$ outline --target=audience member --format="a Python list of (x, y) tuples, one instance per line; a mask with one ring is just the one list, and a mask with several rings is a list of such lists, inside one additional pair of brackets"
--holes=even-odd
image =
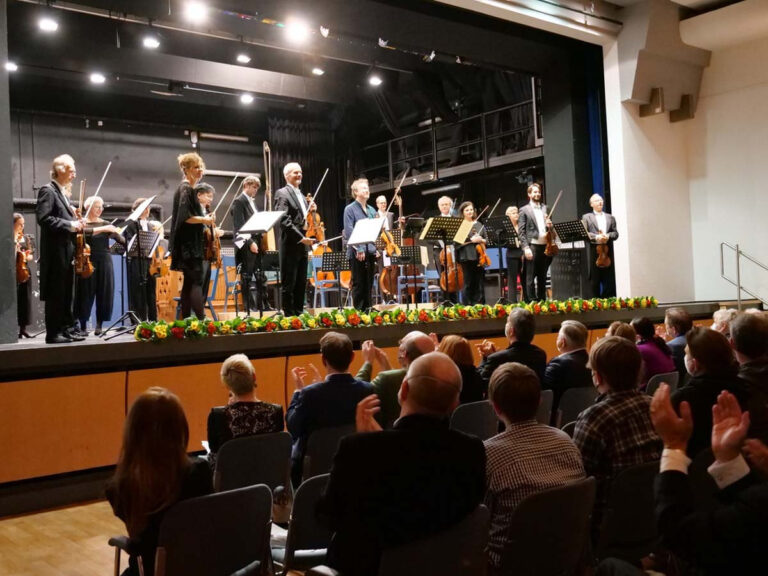
[(488, 546), (490, 573), (512, 573), (511, 566), (502, 566), (503, 553), (510, 529), (510, 520), (515, 509), (525, 497), (543, 490), (558, 487), (584, 478), (585, 474), (579, 450), (565, 432), (536, 422), (536, 415), (540, 399), (540, 389), (538, 377), (532, 369), (517, 363), (508, 363), (499, 367), (492, 376), (489, 387), (489, 399), (498, 417), (505, 425), (505, 431), (485, 441), (487, 488), (485, 502), (491, 513), (490, 537)]
[(673, 405), (677, 408), (684, 400), (689, 406), (693, 416), (694, 426), (688, 445), (687, 453), (692, 459), (702, 450), (710, 446), (712, 422), (712, 407), (721, 391), (726, 390), (735, 395), (741, 404), (745, 406), (748, 396), (747, 383), (738, 377), (738, 366), (732, 349), (726, 337), (716, 331), (702, 327), (694, 327), (686, 334), (685, 361), (686, 368), (691, 377), (687, 384), (676, 391), (672, 396)]
[(645, 317), (637, 317), (630, 322), (637, 335), (637, 346), (643, 360), (643, 369), (640, 388), (644, 390), (650, 378), (658, 374), (670, 373), (676, 371), (671, 351), (664, 340), (656, 334), (653, 322)]
[[(376, 418), (384, 428), (390, 428), (401, 412), (398, 397), (398, 392), (408, 367), (417, 357), (434, 350), (434, 345), (431, 339), (421, 331), (411, 331), (400, 340), (398, 350), (398, 361), (400, 368), (392, 369), (389, 360), (383, 350), (376, 348), (372, 339), (362, 343), (362, 354), (364, 363), (356, 375), (357, 379), (371, 382), (374, 392), (379, 398), (381, 402), (381, 409)], [(374, 360), (380, 365), (380, 371), (375, 378), (371, 380), (372, 367)]]
[(462, 388), (460, 398), (462, 404), (471, 402), (480, 401), (484, 399), (486, 395), (486, 386), (475, 365), (471, 346), (469, 342), (466, 338), (456, 335), (448, 335), (443, 338), (438, 347), (438, 351), (442, 352), (449, 356), (457, 365), (462, 375)]
[(471, 513), (482, 501), (485, 488), (485, 452), (480, 440), (449, 428), (449, 417), (458, 404), (461, 387), (461, 375), (453, 361), (441, 352), (431, 352), (416, 359), (410, 365), (399, 392), (402, 411), (392, 430), (382, 431), (374, 417), (380, 400), (375, 396), (361, 400), (357, 410), (358, 431), (372, 433), (355, 434), (342, 439), (333, 464), (327, 489), (318, 507), (318, 514), (328, 519), (331, 528), (335, 533), (328, 551), (328, 564), (343, 573), (358, 576), (376, 576), (382, 549), (415, 541), (450, 527)]
[(636, 338), (637, 336), (634, 328), (629, 324), (619, 321), (614, 321), (609, 326), (606, 332), (605, 336), (616, 336), (624, 338), (634, 343), (636, 342)]
[(141, 394), (131, 406), (125, 421), (122, 447), (114, 476), (108, 485), (106, 495), (116, 516), (123, 520), (139, 556), (131, 555), (125, 575), (136, 576), (140, 575), (139, 558), (143, 567), (143, 576), (154, 575), (155, 554), (161, 521), (168, 508), (178, 501), (208, 494), (213, 492), (211, 469), (206, 461), (187, 457), (189, 433), (187, 420), (178, 397), (164, 388), (153, 387)]
[(641, 356), (635, 344), (621, 337), (609, 336), (598, 340), (592, 347), (589, 361), (594, 383), (600, 394), (595, 404), (581, 413), (576, 422), (574, 441), (581, 451), (586, 473), (596, 478), (597, 484), (596, 507), (593, 516), (593, 526), (600, 526), (602, 509), (607, 501), (610, 483), (620, 470), (659, 459), (661, 452), (661, 443), (652, 426), (649, 412), (650, 398), (638, 390), (641, 362)]
[(477, 348), (482, 358), (479, 371), (484, 380), (488, 382), (494, 370), (499, 366), (508, 362), (517, 362), (527, 366), (534, 370), (541, 381), (543, 381), (546, 364), (546, 352), (532, 343), (535, 333), (535, 318), (531, 312), (521, 306), (512, 309), (505, 325), (505, 335), (509, 342), (509, 346), (505, 350), (497, 351), (495, 344), (485, 339)]
[[(322, 361), (327, 374), (325, 380), (305, 385), (306, 371), (300, 368), (292, 370), (296, 388), (287, 412), (287, 427), (293, 439), (292, 454), (292, 479), (295, 487), (301, 483), (303, 459), (308, 438), (313, 431), (323, 428), (354, 424), (356, 404), (364, 397), (374, 393), (370, 383), (356, 379), (347, 371), (354, 355), (352, 343), (348, 336), (335, 332), (328, 332), (319, 341)], [(319, 374), (315, 368), (314, 373), (315, 380), (319, 380)]]
[(735, 318), (738, 313), (738, 310), (730, 308), (732, 309), (718, 309), (713, 314), (713, 323), (711, 326), (712, 329), (717, 331), (727, 337), (730, 337), (730, 322)]
[(592, 386), (592, 380), (591, 371), (587, 368), (588, 356), (586, 348), (589, 331), (585, 325), (575, 320), (567, 320), (562, 322), (556, 341), (556, 345), (560, 355), (553, 358), (546, 367), (542, 389), (553, 389), (552, 423), (555, 423), (560, 400), (566, 389)]
[(757, 314), (742, 312), (730, 322), (730, 338), (739, 366), (739, 376), (748, 383), (750, 396), (748, 405), (752, 424), (750, 430), (750, 436), (756, 437), (768, 442), (768, 317), (764, 314)]
[(254, 367), (245, 354), (235, 354), (226, 359), (222, 365), (220, 373), (221, 381), (229, 391), (229, 398), (227, 406), (213, 407), (209, 414), (207, 424), (207, 433), (212, 465), (219, 449), (228, 440), (243, 436), (282, 431), (284, 427), (282, 406), (260, 401), (256, 395), (257, 382)]
[(672, 354), (672, 358), (679, 375), (681, 384), (685, 380), (686, 372), (684, 357), (685, 357), (686, 334), (693, 326), (692, 319), (685, 309), (677, 307), (673, 307), (666, 310), (665, 317), (665, 327), (667, 334), (670, 339), (667, 342)]

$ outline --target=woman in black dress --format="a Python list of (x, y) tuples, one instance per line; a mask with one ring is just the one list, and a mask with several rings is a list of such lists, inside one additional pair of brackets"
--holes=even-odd
[[(476, 245), (486, 243), (483, 228), (477, 221), (473, 226), (466, 244), (456, 246), (456, 258), (462, 267), (465, 285), (463, 297), (465, 305), (485, 304), (484, 290), (484, 267), (479, 264), (479, 258)], [(466, 201), (460, 205), (459, 212), (465, 221), (474, 222), (475, 214), (475, 209), (472, 202)]]
[[(521, 283), (524, 291), (525, 287), (523, 272), (523, 261), (522, 257), (523, 253), (518, 236), (507, 243), (506, 257), (507, 271), (508, 300), (513, 303), (518, 301), (517, 285), (518, 276), (523, 280)], [(506, 211), (506, 215), (510, 220), (516, 232), (518, 231), (519, 212), (517, 206), (509, 206)], [(523, 293), (523, 301), (527, 301), (527, 296)]]
[[(142, 320), (157, 321), (156, 291), (156, 278), (150, 272), (151, 259), (142, 257), (138, 256), (129, 258), (127, 263), (129, 308)], [(157, 222), (148, 221), (150, 210), (148, 206), (136, 221), (127, 221), (124, 234), (126, 242), (131, 242), (132, 238), (136, 235), (138, 230), (154, 232), (162, 236), (162, 226)], [(133, 203), (132, 210), (136, 210), (146, 199), (138, 198)], [(141, 246), (142, 251), (150, 247)]]
[(31, 338), (25, 327), (31, 323), (32, 278), (29, 269), (28, 262), (34, 258), (30, 239), (24, 235), (24, 216), (19, 213), (13, 213), (14, 237), (17, 257), (17, 317), (19, 329), (19, 337)]

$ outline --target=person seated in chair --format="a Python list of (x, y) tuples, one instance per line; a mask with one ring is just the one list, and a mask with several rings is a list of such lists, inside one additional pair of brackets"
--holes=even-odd
[(654, 324), (648, 317), (636, 317), (631, 321), (631, 325), (635, 330), (637, 337), (636, 343), (643, 359), (643, 373), (640, 388), (645, 390), (649, 379), (658, 374), (670, 373), (676, 371), (671, 351), (664, 339), (656, 334)]
[(510, 344), (505, 350), (497, 351), (494, 343), (487, 340), (476, 346), (478, 351), (482, 358), (479, 368), (480, 373), (485, 381), (489, 381), (494, 370), (499, 366), (507, 362), (518, 362), (529, 367), (534, 370), (541, 381), (543, 380), (546, 366), (546, 352), (532, 343), (535, 333), (535, 316), (525, 308), (513, 308), (508, 317), (505, 327), (505, 334)]
[(739, 365), (739, 376), (749, 384), (750, 397), (749, 402), (749, 410), (751, 419), (750, 436), (768, 442), (768, 317), (764, 314), (743, 313), (738, 314), (730, 323), (730, 341)]
[(665, 316), (665, 328), (669, 339), (667, 343), (672, 353), (672, 357), (679, 375), (681, 384), (684, 383), (687, 373), (684, 359), (685, 355), (686, 333), (694, 326), (691, 317), (685, 309), (677, 307), (667, 309)]
[(542, 389), (553, 389), (552, 420), (553, 424), (557, 416), (557, 412), (562, 395), (567, 389), (592, 386), (591, 371), (587, 368), (588, 356), (586, 348), (589, 333), (586, 325), (574, 320), (565, 320), (561, 325), (556, 341), (556, 345), (560, 355), (552, 359), (546, 367)]

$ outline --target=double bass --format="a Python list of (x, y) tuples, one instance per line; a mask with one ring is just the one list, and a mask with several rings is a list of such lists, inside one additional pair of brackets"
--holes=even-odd
[[(398, 280), (400, 273), (399, 265), (391, 264), (383, 269), (379, 275), (379, 287), (381, 294), (391, 300), (397, 293)], [(395, 242), (391, 233), (386, 230), (382, 230), (381, 238), (385, 245), (385, 251), (390, 258), (393, 256), (399, 256), (403, 253), (400, 248)], [(400, 188), (398, 187), (395, 191), (390, 207), (393, 202), (397, 202), (399, 209), (399, 214), (398, 223), (402, 222), (403, 214), (402, 201), (399, 196)]]
[[(439, 254), (439, 259), (442, 270), (440, 276), (439, 284), (443, 292), (452, 293), (457, 293), (464, 289), (464, 278), (463, 269), (458, 265), (455, 255), (455, 247), (452, 245), (445, 245)], [(456, 202), (454, 198), (450, 213), (453, 214), (454, 208)]]

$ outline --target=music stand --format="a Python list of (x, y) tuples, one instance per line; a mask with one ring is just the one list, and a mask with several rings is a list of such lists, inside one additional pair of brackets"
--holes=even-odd
[[(262, 235), (268, 233), (277, 223), (285, 213), (285, 211), (263, 211), (254, 213), (235, 234), (248, 238), (252, 235)], [(260, 290), (260, 286), (261, 282), (256, 282), (256, 295), (259, 314), (259, 318), (263, 318), (263, 300)], [(247, 285), (245, 288), (244, 300), (246, 305), (246, 309), (250, 312), (249, 300), (253, 273), (247, 279)], [(263, 272), (265, 267), (264, 260), (266, 255), (260, 254), (256, 261), (258, 267), (252, 272), (257, 275)], [(272, 252), (276, 256), (278, 252)]]
[(553, 226), (561, 243), (570, 243), (578, 241), (583, 241), (590, 242), (585, 224), (580, 220), (574, 220), (558, 223), (553, 223)]
[[(446, 251), (450, 242), (460, 244), (464, 242), (468, 235), (473, 223), (457, 217), (436, 216), (428, 219), (422, 231), (419, 239), (422, 241), (427, 241), (435, 243), (441, 241)], [(458, 266), (455, 266), (455, 281), (457, 288), (459, 284), (459, 277)]]
[[(497, 303), (509, 303), (509, 300), (503, 297), (502, 269), (506, 269), (506, 263), (502, 263), (502, 246), (513, 246), (519, 249), (519, 237), (511, 221), (507, 215), (489, 218), (486, 222), (485, 226), (488, 233), (489, 241), (489, 247), (494, 247), (498, 249), (499, 269), (499, 293), (500, 297)], [(508, 291), (513, 288), (508, 286)]]
[[(415, 295), (417, 289), (416, 280), (417, 273), (413, 274), (408, 274), (410, 266), (414, 266), (410, 270), (415, 270), (415, 266), (426, 266), (428, 260), (422, 252), (422, 246), (416, 245), (401, 246), (401, 256), (392, 255), (392, 263), (403, 267), (403, 273), (406, 278), (406, 285), (410, 282)], [(406, 310), (409, 310), (410, 302), (406, 298)]]
[(349, 262), (345, 252), (327, 252), (322, 254), (321, 261), (321, 272), (327, 272), (334, 273), (336, 278), (339, 304), (338, 306), (339, 310), (343, 309), (343, 303), (341, 293), (341, 271), (346, 271), (350, 270)]

